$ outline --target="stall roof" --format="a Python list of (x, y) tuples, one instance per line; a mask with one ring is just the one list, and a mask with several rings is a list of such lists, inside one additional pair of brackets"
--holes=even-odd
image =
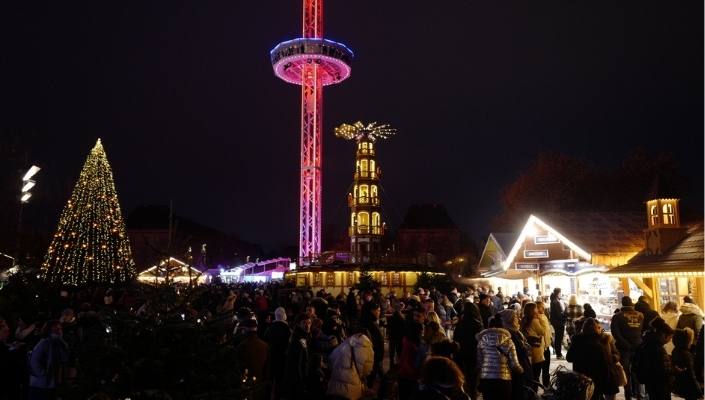
[(648, 255), (644, 249), (626, 264), (609, 270), (608, 274), (625, 276), (632, 275), (646, 275), (651, 274), (664, 275), (684, 273), (704, 274), (704, 242), (703, 223), (701, 222), (689, 227), (684, 238), (661, 255)]
[(539, 218), (589, 253), (595, 254), (635, 253), (643, 249), (643, 232), (647, 222), (643, 213), (625, 212), (562, 212), (558, 213), (540, 213), (535, 215)]

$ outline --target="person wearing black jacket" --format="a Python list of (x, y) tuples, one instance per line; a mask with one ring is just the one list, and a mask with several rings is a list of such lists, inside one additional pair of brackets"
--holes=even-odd
[(554, 349), (557, 359), (563, 359), (562, 350), (562, 344), (564, 336), (566, 320), (565, 307), (560, 298), (561, 292), (561, 288), (555, 288), (553, 292), (550, 296), (550, 321), (555, 333), (554, 342)]
[(673, 337), (674, 331), (662, 318), (658, 317), (651, 321), (650, 325), (651, 329), (644, 335), (643, 344), (638, 350), (638, 357), (640, 361), (639, 368), (647, 372), (640, 372), (650, 400), (671, 400), (671, 389), (674, 372), (671, 362), (671, 359), (664, 349), (663, 345), (669, 342)]
[(660, 316), (658, 312), (652, 309), (645, 296), (640, 296), (637, 302), (634, 306), (635, 310), (642, 313), (644, 317), (642, 329), (642, 333), (646, 332), (649, 328), (652, 321), (656, 318)]
[(582, 332), (574, 335), (566, 357), (567, 361), (573, 363), (573, 370), (586, 375), (592, 379), (595, 385), (592, 399), (597, 400), (601, 399), (605, 396), (613, 399), (615, 394), (619, 392), (615, 379), (610, 373), (610, 366), (619, 360), (619, 355), (612, 351), (612, 338), (604, 333), (598, 322), (592, 318), (586, 318), (582, 326)]
[(291, 335), (291, 330), (286, 320), (286, 312), (284, 308), (280, 307), (275, 310), (275, 320), (268, 329), (265, 334), (265, 340), (269, 345), (271, 365), (270, 369), (273, 385), (274, 399), (279, 398), (284, 376), (284, 370), (286, 362), (286, 353)]
[(690, 349), (693, 339), (693, 331), (689, 328), (676, 330), (672, 339), (674, 346), (672, 353), (672, 362), (675, 375), (675, 379), (672, 392), (688, 400), (695, 400), (702, 397), (702, 388), (696, 377), (694, 359)]
[(627, 377), (627, 384), (625, 387), (625, 399), (630, 400), (633, 396), (640, 397), (644, 394), (643, 386), (640, 385), (635, 375), (632, 371), (631, 364), (632, 357), (642, 341), (641, 332), (644, 317), (643, 314), (635, 310), (630, 296), (624, 296), (621, 301), (622, 306), (619, 312), (612, 317), (611, 324), (611, 332), (616, 342), (616, 346), (620, 354), (621, 361)]
[(381, 308), (379, 304), (375, 302), (367, 302), (363, 307), (360, 319), (360, 328), (367, 330), (369, 333), (369, 337), (373, 345), (374, 357), (374, 362), (372, 371), (367, 378), (368, 387), (372, 387), (377, 376), (382, 377), (382, 362), (384, 358), (384, 337), (379, 326), (379, 319), (381, 312)]
[(460, 350), (456, 360), (464, 375), (467, 392), (472, 400), (476, 400), (478, 396), (477, 388), (479, 381), (477, 363), (477, 347), (478, 343), (476, 335), (484, 329), (481, 319), (478, 307), (473, 303), (467, 301), (464, 305), (461, 318), (454, 332), (453, 340), (460, 345)]
[(285, 364), (284, 381), (281, 393), (282, 399), (306, 399), (309, 395), (309, 350), (310, 330), (312, 321), (308, 315), (301, 313), (296, 318), (294, 331), (287, 349)]
[(482, 292), (479, 296), (480, 301), (478, 306), (480, 311), (481, 321), (485, 329), (488, 328), (488, 321), (495, 313), (491, 304), (491, 300), (489, 296)]

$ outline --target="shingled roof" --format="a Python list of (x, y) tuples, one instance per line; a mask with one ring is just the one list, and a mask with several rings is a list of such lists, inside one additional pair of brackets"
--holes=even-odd
[(644, 246), (643, 231), (646, 227), (647, 223), (643, 213), (621, 212), (561, 212), (559, 213), (543, 213), (535, 215), (540, 219), (572, 241), (586, 251), (592, 254), (636, 253), (642, 250)]
[(642, 274), (656, 273), (657, 274), (665, 274), (679, 272), (696, 272), (703, 273), (704, 265), (704, 238), (703, 223), (701, 222), (689, 227), (685, 237), (678, 243), (662, 254), (658, 255), (648, 255), (644, 249), (626, 264), (612, 269), (608, 274), (627, 275), (635, 273)]

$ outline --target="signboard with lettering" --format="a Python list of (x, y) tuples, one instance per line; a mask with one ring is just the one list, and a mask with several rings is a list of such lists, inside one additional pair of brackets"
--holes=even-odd
[(559, 243), (559, 242), (558, 238), (550, 234), (546, 234), (548, 235), (538, 235), (534, 237), (534, 243), (537, 244), (546, 244)]
[(537, 263), (515, 263), (515, 269), (520, 270), (538, 270), (539, 268), (539, 264)]
[(547, 250), (524, 250), (523, 254), (525, 259), (526, 258), (548, 258), (549, 256), (549, 251)]

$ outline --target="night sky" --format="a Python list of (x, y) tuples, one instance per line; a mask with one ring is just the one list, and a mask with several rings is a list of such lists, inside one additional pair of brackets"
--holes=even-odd
[[(489, 222), (500, 211), (499, 192), (542, 151), (557, 151), (584, 158), (600, 166), (617, 165), (634, 146), (672, 153), (702, 199), (703, 161), (703, 2), (699, 1), (639, 2), (525, 2), (328, 0), (325, 5), (325, 37), (346, 43), (356, 53), (350, 80), (324, 90), (324, 226), (347, 224), (346, 193), (352, 181), (354, 151), (351, 143), (334, 138), (333, 127), (358, 120), (388, 122), (398, 129), (398, 135), (380, 145), (378, 161), (383, 170), (384, 206), (388, 223), (395, 228), (411, 203), (444, 203), (459, 227), (478, 239), (488, 234)], [(38, 177), (37, 196), (54, 225), (92, 145), (101, 136), (111, 163), (124, 212), (143, 204), (174, 202), (177, 213), (272, 248), (298, 242), (299, 122), (300, 89), (274, 77), (268, 53), (278, 42), (301, 35), (301, 1), (264, 0), (260, 1), (7, 2), (0, 7), (0, 73), (0, 133), (32, 137), (31, 159), (45, 168)]]

